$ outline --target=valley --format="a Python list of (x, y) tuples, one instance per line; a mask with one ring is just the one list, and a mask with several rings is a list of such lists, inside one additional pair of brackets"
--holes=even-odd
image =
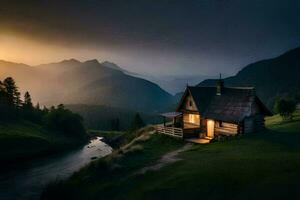
[[(267, 130), (252, 134), (231, 138), (205, 145), (199, 145), (195, 144), (176, 155), (174, 161), (159, 168), (150, 168), (160, 163), (162, 158), (169, 153), (182, 148), (186, 145), (182, 140), (159, 134), (153, 134), (151, 128), (145, 129), (143, 133), (131, 142), (108, 156), (92, 163), (75, 174), (69, 179), (65, 181), (58, 181), (51, 185), (43, 194), (43, 199), (55, 199), (62, 196), (65, 198), (78, 199), (86, 198), (95, 199), (101, 195), (102, 198), (123, 199), (151, 199), (166, 196), (173, 199), (187, 198), (192, 199), (198, 199), (200, 193), (202, 198), (215, 199), (240, 199), (248, 198), (253, 199), (270, 198), (274, 199), (291, 198), (297, 196), (298, 192), (300, 173), (299, 169), (300, 137), (300, 110), (297, 110), (293, 121), (284, 123), (278, 115), (266, 119)], [(149, 167), (149, 170), (142, 170)]]

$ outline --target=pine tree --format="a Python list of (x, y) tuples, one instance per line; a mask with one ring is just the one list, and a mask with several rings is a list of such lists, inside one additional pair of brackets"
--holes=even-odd
[(3, 83), (3, 82), (0, 81), (0, 119), (4, 119), (7, 118), (10, 112), (10, 110), (8, 105), (8, 101), (6, 89)]
[(27, 109), (33, 109), (33, 106), (31, 97), (28, 91), (27, 91), (24, 96), (24, 100), (23, 107)]
[(4, 85), (0, 80), (0, 104), (6, 104), (7, 102), (6, 103), (7, 99), (7, 93)]
[(145, 125), (139, 113), (135, 113), (137, 114), (135, 115), (133, 121), (131, 125), (131, 130), (136, 130), (145, 126)]
[(41, 111), (40, 106), (39, 102), (38, 102), (35, 107), (35, 109), (39, 111), (40, 109)]
[(15, 103), (14, 104), (16, 108), (20, 108), (21, 107), (23, 102), (22, 103), (21, 97), (21, 93), (17, 91), (15, 93)]
[(7, 95), (8, 103), (9, 105), (17, 108), (20, 107), (21, 103), (20, 94), (17, 87), (15, 82), (13, 78), (9, 77), (3, 81), (3, 84), (5, 88)]
[(274, 106), (274, 109), (277, 114), (278, 112), (280, 116), (285, 120), (290, 119), (290, 120), (293, 119), (293, 114), (296, 109), (296, 102), (294, 100), (288, 99), (277, 99)]

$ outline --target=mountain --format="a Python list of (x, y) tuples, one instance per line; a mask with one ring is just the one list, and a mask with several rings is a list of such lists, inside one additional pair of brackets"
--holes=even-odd
[(85, 62), (81, 62), (75, 59), (71, 59), (56, 63), (45, 64), (36, 66), (32, 66), (3, 61), (0, 61), (0, 79), (11, 76), (16, 80), (23, 93), (25, 88), (32, 92), (33, 99), (39, 99), (41, 104), (51, 105), (60, 103), (69, 104), (103, 105), (107, 106), (124, 108), (137, 111), (150, 112), (156, 112), (163, 109), (172, 102), (172, 96), (157, 85), (149, 81), (126, 74), (121, 68), (114, 64), (108, 62), (100, 63), (96, 60), (89, 60)]
[(206, 79), (212, 78), (216, 78), (216, 76), (200, 75), (174, 75), (156, 76), (144, 74), (135, 73), (124, 69), (113, 63), (108, 61), (105, 61), (100, 64), (109, 68), (114, 69), (121, 71), (127, 75), (143, 79), (148, 80), (151, 82), (158, 84), (160, 87), (173, 95), (175, 95), (180, 92), (183, 91), (187, 84), (190, 85), (194, 85)]
[(158, 84), (159, 85), (165, 90), (171, 93), (171, 94), (175, 95), (179, 92), (183, 91), (187, 85), (194, 85), (206, 79), (211, 78), (215, 78), (214, 76), (196, 75), (178, 75), (160, 76), (156, 76), (156, 77), (144, 75), (145, 76), (141, 75), (139, 77), (146, 79)]
[[(263, 60), (249, 65), (245, 67), (234, 76), (225, 79), (225, 86), (252, 86), (256, 87), (256, 91), (258, 95), (266, 104), (270, 108), (272, 108), (276, 97), (291, 96), (298, 101), (300, 100), (300, 48), (296, 48), (285, 53), (275, 58), (271, 59)], [(212, 79), (208, 79), (197, 85), (200, 86), (215, 86), (216, 80)]]

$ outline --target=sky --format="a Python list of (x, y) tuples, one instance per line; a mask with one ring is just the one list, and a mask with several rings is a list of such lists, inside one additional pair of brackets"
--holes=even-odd
[(156, 76), (179, 75), (215, 75), (221, 73), (228, 75), (232, 75), (246, 65), (259, 60), (275, 57), (286, 51), (300, 46), (300, 22), (299, 18), (300, 0), (67, 0), (63, 1), (59, 0), (0, 0), (0, 59), (34, 65), (58, 61), (73, 58), (81, 60), (96, 59), (100, 61), (111, 61), (132, 72)]

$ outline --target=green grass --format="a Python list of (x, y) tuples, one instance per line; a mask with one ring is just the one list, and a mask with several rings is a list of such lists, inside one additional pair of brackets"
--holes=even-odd
[(183, 146), (182, 141), (160, 135), (153, 135), (148, 141), (132, 142), (131, 146), (141, 145), (136, 151), (125, 153), (116, 152), (112, 155), (96, 162), (77, 173), (67, 181), (57, 183), (51, 186), (45, 191), (44, 196), (50, 199), (61, 197), (74, 199), (179, 199), (284, 199), (299, 198), (298, 189), (300, 185), (300, 114), (299, 109), (295, 114), (294, 120), (290, 122), (283, 122), (279, 116), (274, 116), (266, 119), (268, 130), (260, 133), (251, 134), (205, 145), (193, 145), (191, 149), (178, 155), (182, 160), (166, 166), (157, 171), (149, 171), (142, 175), (136, 175), (132, 172), (157, 162), (161, 156), (168, 152)]
[(283, 132), (289, 132), (287, 133), (295, 132), (299, 133), (300, 131), (300, 122), (299, 124), (300, 118), (300, 109), (298, 109), (293, 115), (293, 120), (287, 121), (282, 120), (282, 119), (279, 115), (275, 115), (271, 117), (266, 118), (266, 123), (267, 127), (271, 130)]
[(62, 134), (57, 132), (52, 132), (45, 129), (41, 126), (27, 121), (18, 121), (14, 122), (0, 122), (0, 157), (1, 161), (16, 162), (34, 157), (69, 147), (79, 142), (74, 140), (67, 138)]

